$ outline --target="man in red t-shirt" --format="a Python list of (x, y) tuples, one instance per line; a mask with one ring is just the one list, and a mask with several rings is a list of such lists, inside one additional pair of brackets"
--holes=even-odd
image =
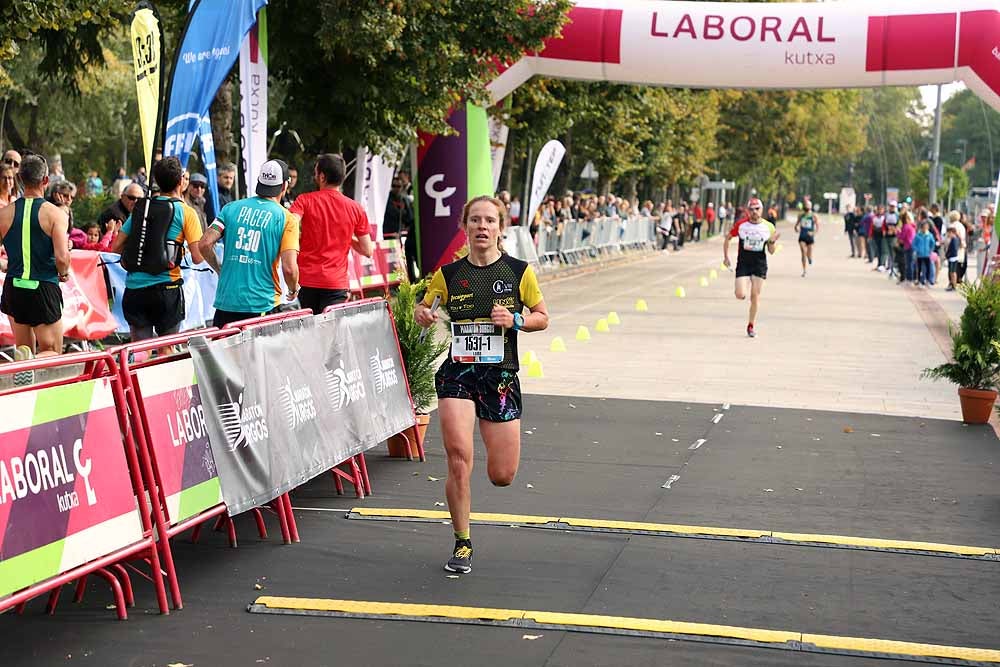
[(371, 258), (374, 246), (371, 239), (369, 222), (362, 206), (343, 194), (341, 188), (346, 172), (345, 162), (340, 154), (321, 154), (314, 165), (313, 178), (319, 190), (299, 195), (289, 210), (299, 217), (301, 230), (299, 259), (300, 279), (299, 301), (303, 308), (308, 308), (318, 315), (327, 307), (347, 301), (349, 295), (348, 264), (350, 249), (364, 256)]

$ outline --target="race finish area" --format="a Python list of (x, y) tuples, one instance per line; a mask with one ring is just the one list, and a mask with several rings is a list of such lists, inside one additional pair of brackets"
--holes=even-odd
[[(995, 458), (998, 442), (991, 428), (964, 426), (955, 418), (953, 389), (914, 380), (906, 399), (876, 379), (903, 376), (899, 357), (858, 349), (849, 332), (867, 329), (878, 340), (906, 336), (926, 365), (943, 357), (915, 303), (895, 293), (891, 320), (851, 306), (850, 295), (860, 290), (898, 289), (882, 276), (844, 259), (832, 223), (818, 242), (810, 277), (799, 277), (796, 253), (786, 245), (773, 258), (756, 340), (741, 331), (745, 306), (732, 299), (732, 274), (718, 268), (719, 241), (542, 286), (554, 316), (550, 331), (523, 336), (521, 352), (536, 351), (545, 377), (527, 380), (520, 471), (509, 489), (490, 486), (478, 437), (473, 485), (474, 573), (460, 576), (441, 571), (440, 562), (452, 536), (443, 506), (446, 469), (437, 421), (432, 422), (423, 466), (372, 455), (368, 464), (375, 494), (362, 501), (331, 497), (328, 481), (317, 479), (292, 494), (303, 542), (291, 549), (245, 539), (234, 561), (220, 536), (198, 545), (175, 541), (175, 560), (184, 577), (187, 607), (164, 624), (153, 615), (135, 615), (125, 624), (95, 624), (87, 620), (100, 595), (53, 620), (36, 614), (0, 620), (25, 638), (31, 654), (8, 645), (0, 653), (6, 664), (96, 664), (135, 661), (145, 664), (442, 664), (455, 660), (455, 650), (472, 651), (483, 664), (546, 665), (674, 664), (875, 665), (928, 661), (949, 664), (996, 664), (996, 600), (1000, 594)], [(593, 324), (613, 309), (621, 323), (600, 334)], [(548, 352), (553, 337), (564, 336), (567, 352)], [(574, 340), (580, 324), (593, 330), (590, 341)], [(719, 277), (698, 286), (714, 267)], [(641, 297), (649, 310), (633, 310)]]
[[(157, 587), (160, 616), (149, 602), (149, 587), (108, 599), (106, 581), (71, 579), (58, 562), (30, 582), (51, 588), (0, 609), (0, 665), (141, 665), (175, 667), (266, 665), (503, 665), (533, 667), (640, 665), (871, 666), (917, 664), (1000, 665), (1000, 438), (993, 426), (963, 424), (954, 385), (921, 377), (950, 356), (949, 328), (965, 307), (959, 294), (905, 287), (848, 254), (842, 216), (820, 216), (810, 259), (800, 258), (794, 210), (769, 228), (756, 183), (742, 182), (735, 250), (711, 218), (681, 249), (630, 236), (639, 226), (657, 240), (653, 213), (589, 213), (540, 233), (566, 245), (528, 263), (500, 250), (509, 204), (492, 198), (487, 112), (456, 96), (448, 117), (453, 134), (420, 137), (409, 156), (415, 212), (404, 247), (425, 276), (442, 267), (402, 326), (392, 314), (409, 285), (382, 282), (379, 296), (332, 306), (321, 315), (296, 310), (202, 334), (172, 361), (115, 350), (89, 381), (102, 391), (59, 419), (75, 427), (101, 408), (108, 424), (86, 446), (122, 439), (125, 457), (118, 468), (119, 512), (138, 526), (129, 548), (139, 555), (107, 576), (116, 582), (147, 571)], [(516, 61), (500, 61), (487, 93), (498, 103), (533, 76), (696, 89), (869, 88), (964, 82), (985, 104), (1000, 109), (1000, 12), (986, 0), (927, 3), (915, 10), (898, 3), (707, 3), (584, 0), (572, 6), (562, 35)], [(450, 343), (426, 437), (402, 444), (408, 459), (386, 457), (385, 439), (414, 430), (417, 417), (402, 350), (429, 326)], [(166, 112), (165, 152), (186, 151), (202, 127), (201, 114)], [(471, 530), (460, 530), (464, 478), (472, 430)], [(169, 448), (153, 420), (161, 403), (168, 417), (187, 415), (186, 430), (169, 430)], [(23, 519), (0, 506), (7, 535), (36, 537)], [(267, 541), (262, 510), (277, 515), (282, 535)], [(64, 586), (76, 583), (77, 600), (52, 615)], [(762, 289), (759, 313), (748, 318), (749, 296)], [(521, 223), (530, 223), (529, 186), (525, 182)], [(367, 244), (361, 215), (350, 244)], [(0, 564), (28, 581), (22, 561)], [(26, 441), (38, 423), (23, 408)], [(451, 263), (462, 248), (469, 261)]]

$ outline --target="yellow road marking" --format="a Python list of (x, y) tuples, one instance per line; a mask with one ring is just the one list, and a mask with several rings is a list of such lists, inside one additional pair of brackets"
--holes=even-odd
[(902, 541), (832, 535), (774, 532), (771, 536), (775, 538), (793, 542), (811, 542), (866, 547), (880, 549), (900, 549), (946, 553), (953, 553), (974, 556), (996, 555), (998, 550), (984, 547), (973, 547), (957, 545), (910, 541)]
[[(564, 524), (573, 527), (612, 530), (626, 532), (658, 532), (671, 534), (713, 537), (732, 537), (750, 539), (774, 538), (793, 544), (824, 544), (880, 550), (890, 550), (937, 553), (977, 557), (1000, 555), (1000, 550), (995, 548), (847, 536), (699, 526), (643, 522), (635, 522), (597, 519), (528, 515), (483, 513), (472, 512), (469, 519), (474, 522), (503, 523), (529, 525)], [(444, 511), (384, 508), (354, 508), (349, 511), (362, 517), (405, 518), (435, 520), (449, 520), (449, 514)]]
[(306, 598), (262, 596), (253, 605), (267, 611), (304, 612), (321, 612), (365, 616), (383, 616), (416, 621), (437, 618), (474, 622), (485, 621), (515, 624), (520, 621), (530, 622), (532, 627), (569, 626), (585, 631), (606, 629), (674, 635), (683, 635), (745, 641), (808, 652), (816, 648), (834, 652), (867, 652), (899, 657), (929, 657), (968, 661), (1000, 663), (1000, 650), (928, 644), (879, 639), (850, 637), (676, 621), (671, 620), (572, 613), (442, 605)]
[(595, 519), (567, 518), (559, 518), (559, 522), (578, 527), (601, 528), (628, 531), (642, 531), (667, 532), (680, 534), (703, 535), (749, 538), (759, 538), (771, 535), (768, 531), (734, 529), (641, 522), (635, 522)]

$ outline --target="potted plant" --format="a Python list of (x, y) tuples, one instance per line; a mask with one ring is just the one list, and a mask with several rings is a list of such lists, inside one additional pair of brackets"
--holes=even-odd
[(987, 278), (975, 284), (961, 286), (967, 303), (957, 327), (951, 327), (952, 349), (952, 361), (925, 370), (923, 376), (936, 379), (945, 379), (957, 384), (964, 422), (972, 424), (986, 424), (997, 397), (997, 388), (1000, 381), (1000, 315), (1000, 282)]
[[(423, 329), (414, 320), (414, 306), (423, 297), (430, 280), (426, 277), (417, 283), (402, 282), (390, 301), (400, 346), (401, 355), (416, 413), (420, 437), (422, 442), (429, 420), (429, 411), (436, 398), (435, 377), (440, 357), (447, 351), (449, 344), (446, 340), (439, 340), (433, 328), (423, 335)], [(407, 457), (406, 446), (409, 442), (410, 456), (417, 457), (416, 439), (411, 427), (410, 432), (404, 432), (405, 438), (396, 435), (388, 441), (389, 455), (396, 457)]]

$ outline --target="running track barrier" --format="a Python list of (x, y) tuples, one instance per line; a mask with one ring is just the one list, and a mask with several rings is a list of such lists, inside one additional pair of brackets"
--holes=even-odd
[[(202, 329), (135, 343), (106, 351), (57, 356), (0, 365), (0, 374), (69, 372), (70, 376), (0, 392), (0, 410), (6, 416), (0, 431), (0, 613), (14, 608), (20, 614), (28, 601), (48, 593), (47, 613), (54, 613), (63, 586), (76, 581), (76, 601), (81, 601), (89, 575), (97, 575), (111, 586), (118, 618), (124, 620), (135, 599), (130, 574), (137, 574), (152, 583), (161, 614), (183, 605), (170, 539), (192, 528), (194, 542), (205, 523), (214, 518), (216, 530), (226, 527), (231, 547), (236, 547), (236, 534), (223, 493), (209, 437), (202, 391), (187, 344), (195, 337), (208, 341), (264, 336), (301, 327), (345, 325), (331, 320), (352, 318), (379, 323), (395, 341), (395, 350), (370, 356), (369, 381), (374, 387), (369, 404), (399, 402), (403, 386), (412, 412), (412, 400), (402, 366), (394, 373), (399, 346), (387, 300), (376, 298), (334, 306), (315, 318), (308, 309), (281, 313), (233, 323), (224, 329)], [(359, 498), (372, 493), (363, 451), (377, 444), (370, 437), (331, 469), (338, 493), (343, 493), (342, 479), (351, 481)], [(262, 540), (268, 537), (261, 509), (270, 509), (277, 516), (284, 544), (300, 541), (287, 490), (270, 501), (250, 508)], [(385, 409), (372, 416), (391, 431), (411, 419)], [(153, 357), (151, 351), (170, 347), (173, 354)], [(361, 355), (364, 341), (343, 354)], [(354, 345), (349, 334), (339, 347)], [(425, 458), (418, 436), (420, 460)]]

